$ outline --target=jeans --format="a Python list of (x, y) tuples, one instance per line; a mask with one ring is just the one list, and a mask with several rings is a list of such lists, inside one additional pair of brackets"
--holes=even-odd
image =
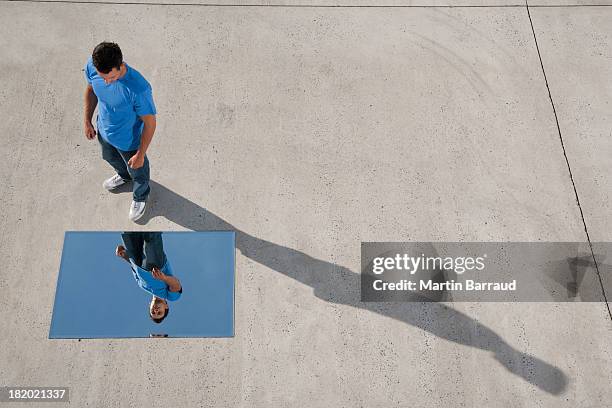
[(149, 182), (150, 178), (149, 160), (145, 157), (143, 166), (137, 169), (133, 169), (127, 165), (129, 160), (136, 152), (136, 150), (130, 151), (122, 151), (113, 146), (105, 140), (98, 133), (97, 138), (101, 146), (103, 159), (109, 163), (123, 180), (128, 181), (133, 181), (133, 200), (137, 202), (144, 202), (147, 200), (150, 190)]
[(123, 232), (121, 236), (128, 255), (138, 266), (150, 272), (154, 266), (162, 270), (167, 260), (163, 247), (162, 232)]

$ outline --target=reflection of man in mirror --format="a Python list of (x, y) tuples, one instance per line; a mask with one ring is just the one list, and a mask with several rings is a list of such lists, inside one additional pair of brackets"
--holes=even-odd
[(138, 285), (153, 296), (149, 309), (149, 313), (152, 320), (157, 323), (161, 323), (169, 313), (168, 301), (176, 301), (181, 297), (182, 289), (180, 281), (174, 277), (171, 266), (164, 252), (161, 232), (125, 232), (121, 234), (125, 246), (119, 245), (116, 249), (116, 255), (124, 259), (131, 264), (133, 275)]

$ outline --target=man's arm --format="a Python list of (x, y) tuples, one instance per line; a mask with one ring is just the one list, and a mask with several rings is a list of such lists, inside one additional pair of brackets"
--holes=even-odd
[(134, 156), (133, 156), (128, 160), (128, 164), (131, 168), (136, 169), (142, 167), (144, 164), (144, 160), (146, 152), (153, 138), (154, 133), (156, 128), (156, 116), (151, 114), (152, 115), (144, 115), (140, 117), (144, 124), (144, 127), (141, 136), (141, 140), (139, 148)]
[(95, 130), (92, 124), (92, 120), (93, 114), (98, 103), (98, 99), (93, 90), (91, 84), (88, 84), (85, 91), (84, 98), (84, 127), (85, 135), (87, 139), (92, 140), (95, 138), (96, 134)]
[(165, 275), (158, 267), (153, 267), (152, 272), (152, 276), (156, 279), (164, 281), (169, 287), (169, 292), (179, 292), (182, 288), (179, 280), (173, 276)]

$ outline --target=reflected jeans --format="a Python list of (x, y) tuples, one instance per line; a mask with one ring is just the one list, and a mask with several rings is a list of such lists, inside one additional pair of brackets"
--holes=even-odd
[(166, 262), (166, 256), (163, 247), (162, 232), (123, 232), (121, 236), (128, 255), (136, 264), (147, 271), (151, 271), (154, 266), (162, 269)]

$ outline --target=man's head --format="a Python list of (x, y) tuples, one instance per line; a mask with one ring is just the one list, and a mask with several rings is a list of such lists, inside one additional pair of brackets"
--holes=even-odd
[(156, 323), (161, 323), (167, 316), (169, 311), (169, 307), (166, 300), (155, 297), (154, 296), (150, 304), (149, 314), (152, 320)]
[(93, 51), (92, 56), (93, 63), (98, 73), (104, 80), (108, 84), (114, 82), (122, 76), (124, 70), (123, 67), (123, 58), (121, 50), (116, 43), (107, 42), (103, 42), (98, 44)]

